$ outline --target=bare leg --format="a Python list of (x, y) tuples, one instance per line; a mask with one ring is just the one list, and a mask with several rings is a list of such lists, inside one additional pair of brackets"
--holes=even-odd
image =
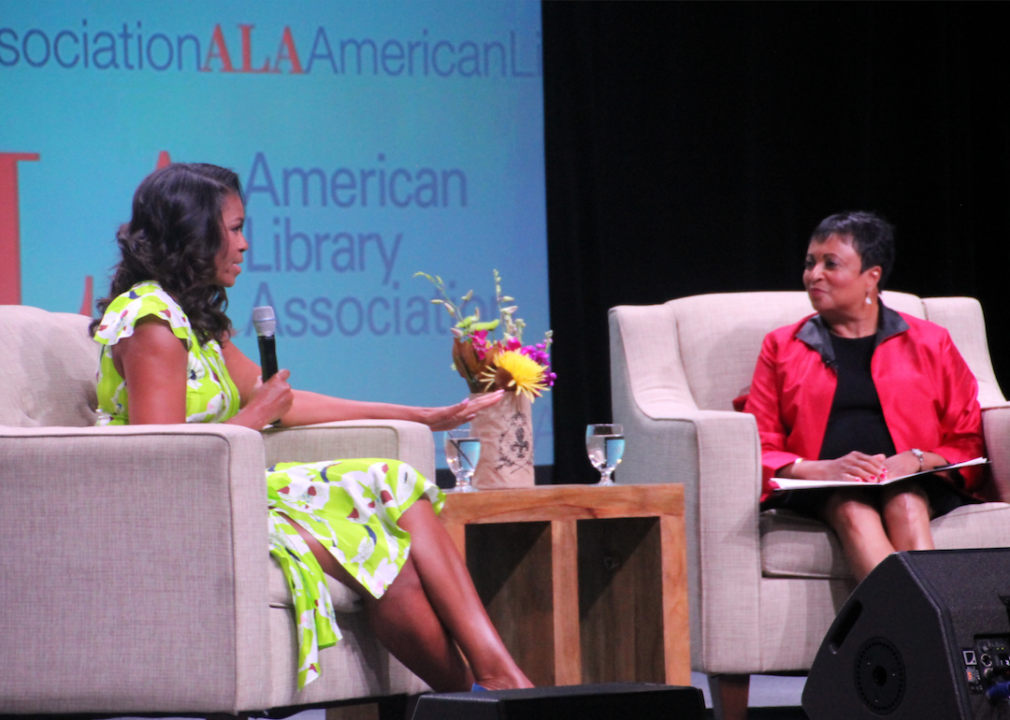
[(445, 628), (436, 614), (423, 589), (412, 560), (408, 559), (400, 573), (381, 598), (376, 599), (304, 528), (287, 518), (309, 546), (324, 572), (342, 582), (361, 596), (370, 625), (380, 641), (390, 652), (436, 691), (464, 691), (472, 688), (473, 676)]
[(420, 581), (432, 606), (469, 662), (478, 683), (490, 689), (532, 687), (532, 684), (516, 664), (499, 637), (482, 604), (465, 565), (444, 528), (435, 515), (430, 503), (423, 499), (416, 502), (400, 517), (399, 525), (412, 535), (411, 557), (414, 561)]
[(864, 579), (881, 561), (894, 552), (894, 547), (885, 531), (880, 511), (870, 498), (864, 493), (857, 490), (843, 489), (832, 494), (821, 509), (821, 516), (835, 531), (841, 543), (851, 570), (858, 581)]
[(411, 669), (418, 668), (417, 674), (433, 688), (442, 691), (469, 691), (474, 681), (473, 675), (429, 601), (417, 574), (414, 563), (409, 558), (395, 580), (379, 600), (369, 597), (365, 604), (370, 625), (383, 645), (396, 657)]
[(887, 534), (896, 550), (931, 550), (935, 548), (930, 527), (931, 511), (927, 494), (921, 486), (914, 482), (906, 481), (884, 488), (882, 498), (882, 514)]
[(713, 713), (716, 720), (746, 720), (749, 695), (749, 675), (731, 674), (709, 675), (709, 684), (713, 706)]

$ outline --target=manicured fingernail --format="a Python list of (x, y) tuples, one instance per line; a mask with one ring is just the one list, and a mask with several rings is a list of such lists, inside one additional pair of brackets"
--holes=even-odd
[(871, 480), (875, 480), (877, 479), (875, 475), (871, 475), (869, 479)]

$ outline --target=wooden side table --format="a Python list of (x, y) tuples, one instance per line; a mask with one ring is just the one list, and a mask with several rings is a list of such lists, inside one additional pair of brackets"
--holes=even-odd
[(626, 486), (558, 485), (521, 489), (449, 494), (440, 518), (467, 564), (483, 603), (510, 651), (533, 682), (539, 685), (563, 685), (596, 682), (631, 681), (690, 685), (690, 666), (683, 486), (672, 484)]

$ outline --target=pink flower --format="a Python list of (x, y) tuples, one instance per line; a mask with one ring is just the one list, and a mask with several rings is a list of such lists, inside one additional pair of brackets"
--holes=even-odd
[(550, 362), (549, 357), (546, 351), (546, 346), (543, 342), (534, 346), (526, 346), (521, 349), (521, 353), (543, 366), (549, 367)]
[(512, 337), (505, 344), (505, 350), (510, 351), (521, 350), (521, 342), (518, 338)]
[(479, 359), (483, 360), (486, 355), (486, 351), (489, 349), (487, 340), (488, 330), (481, 330), (471, 334), (471, 344), (475, 351)]

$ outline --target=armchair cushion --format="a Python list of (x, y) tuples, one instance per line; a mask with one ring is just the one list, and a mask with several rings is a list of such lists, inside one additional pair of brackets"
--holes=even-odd
[(97, 400), (95, 386), (98, 357), (97, 347), (86, 333), (88, 319), (76, 314), (52, 313), (28, 306), (5, 306), (2, 319), (4, 342), (0, 344), (0, 365), (5, 371), (4, 381), (0, 385), (0, 425), (23, 427), (56, 426), (89, 426), (95, 423)]
[[(276, 561), (271, 558), (269, 568), (268, 603), (273, 608), (284, 608), (290, 610), (294, 607), (293, 600), (284, 575)], [(335, 611), (339, 613), (354, 613), (364, 609), (359, 595), (340, 582), (327, 575), (325, 576), (327, 588), (330, 594)]]
[[(845, 562), (843, 552), (835, 534), (823, 522), (782, 509), (764, 511), (760, 517), (762, 573), (768, 577), (783, 577), (837, 579), (851, 579), (852, 575)], [(988, 547), (1010, 542), (1010, 523), (1010, 505), (999, 502), (966, 505), (933, 520), (930, 524), (937, 549), (954, 549)]]
[(769, 577), (844, 578), (853, 577), (845, 562), (836, 537), (823, 522), (785, 509), (773, 509), (761, 513), (760, 518), (762, 574)]

